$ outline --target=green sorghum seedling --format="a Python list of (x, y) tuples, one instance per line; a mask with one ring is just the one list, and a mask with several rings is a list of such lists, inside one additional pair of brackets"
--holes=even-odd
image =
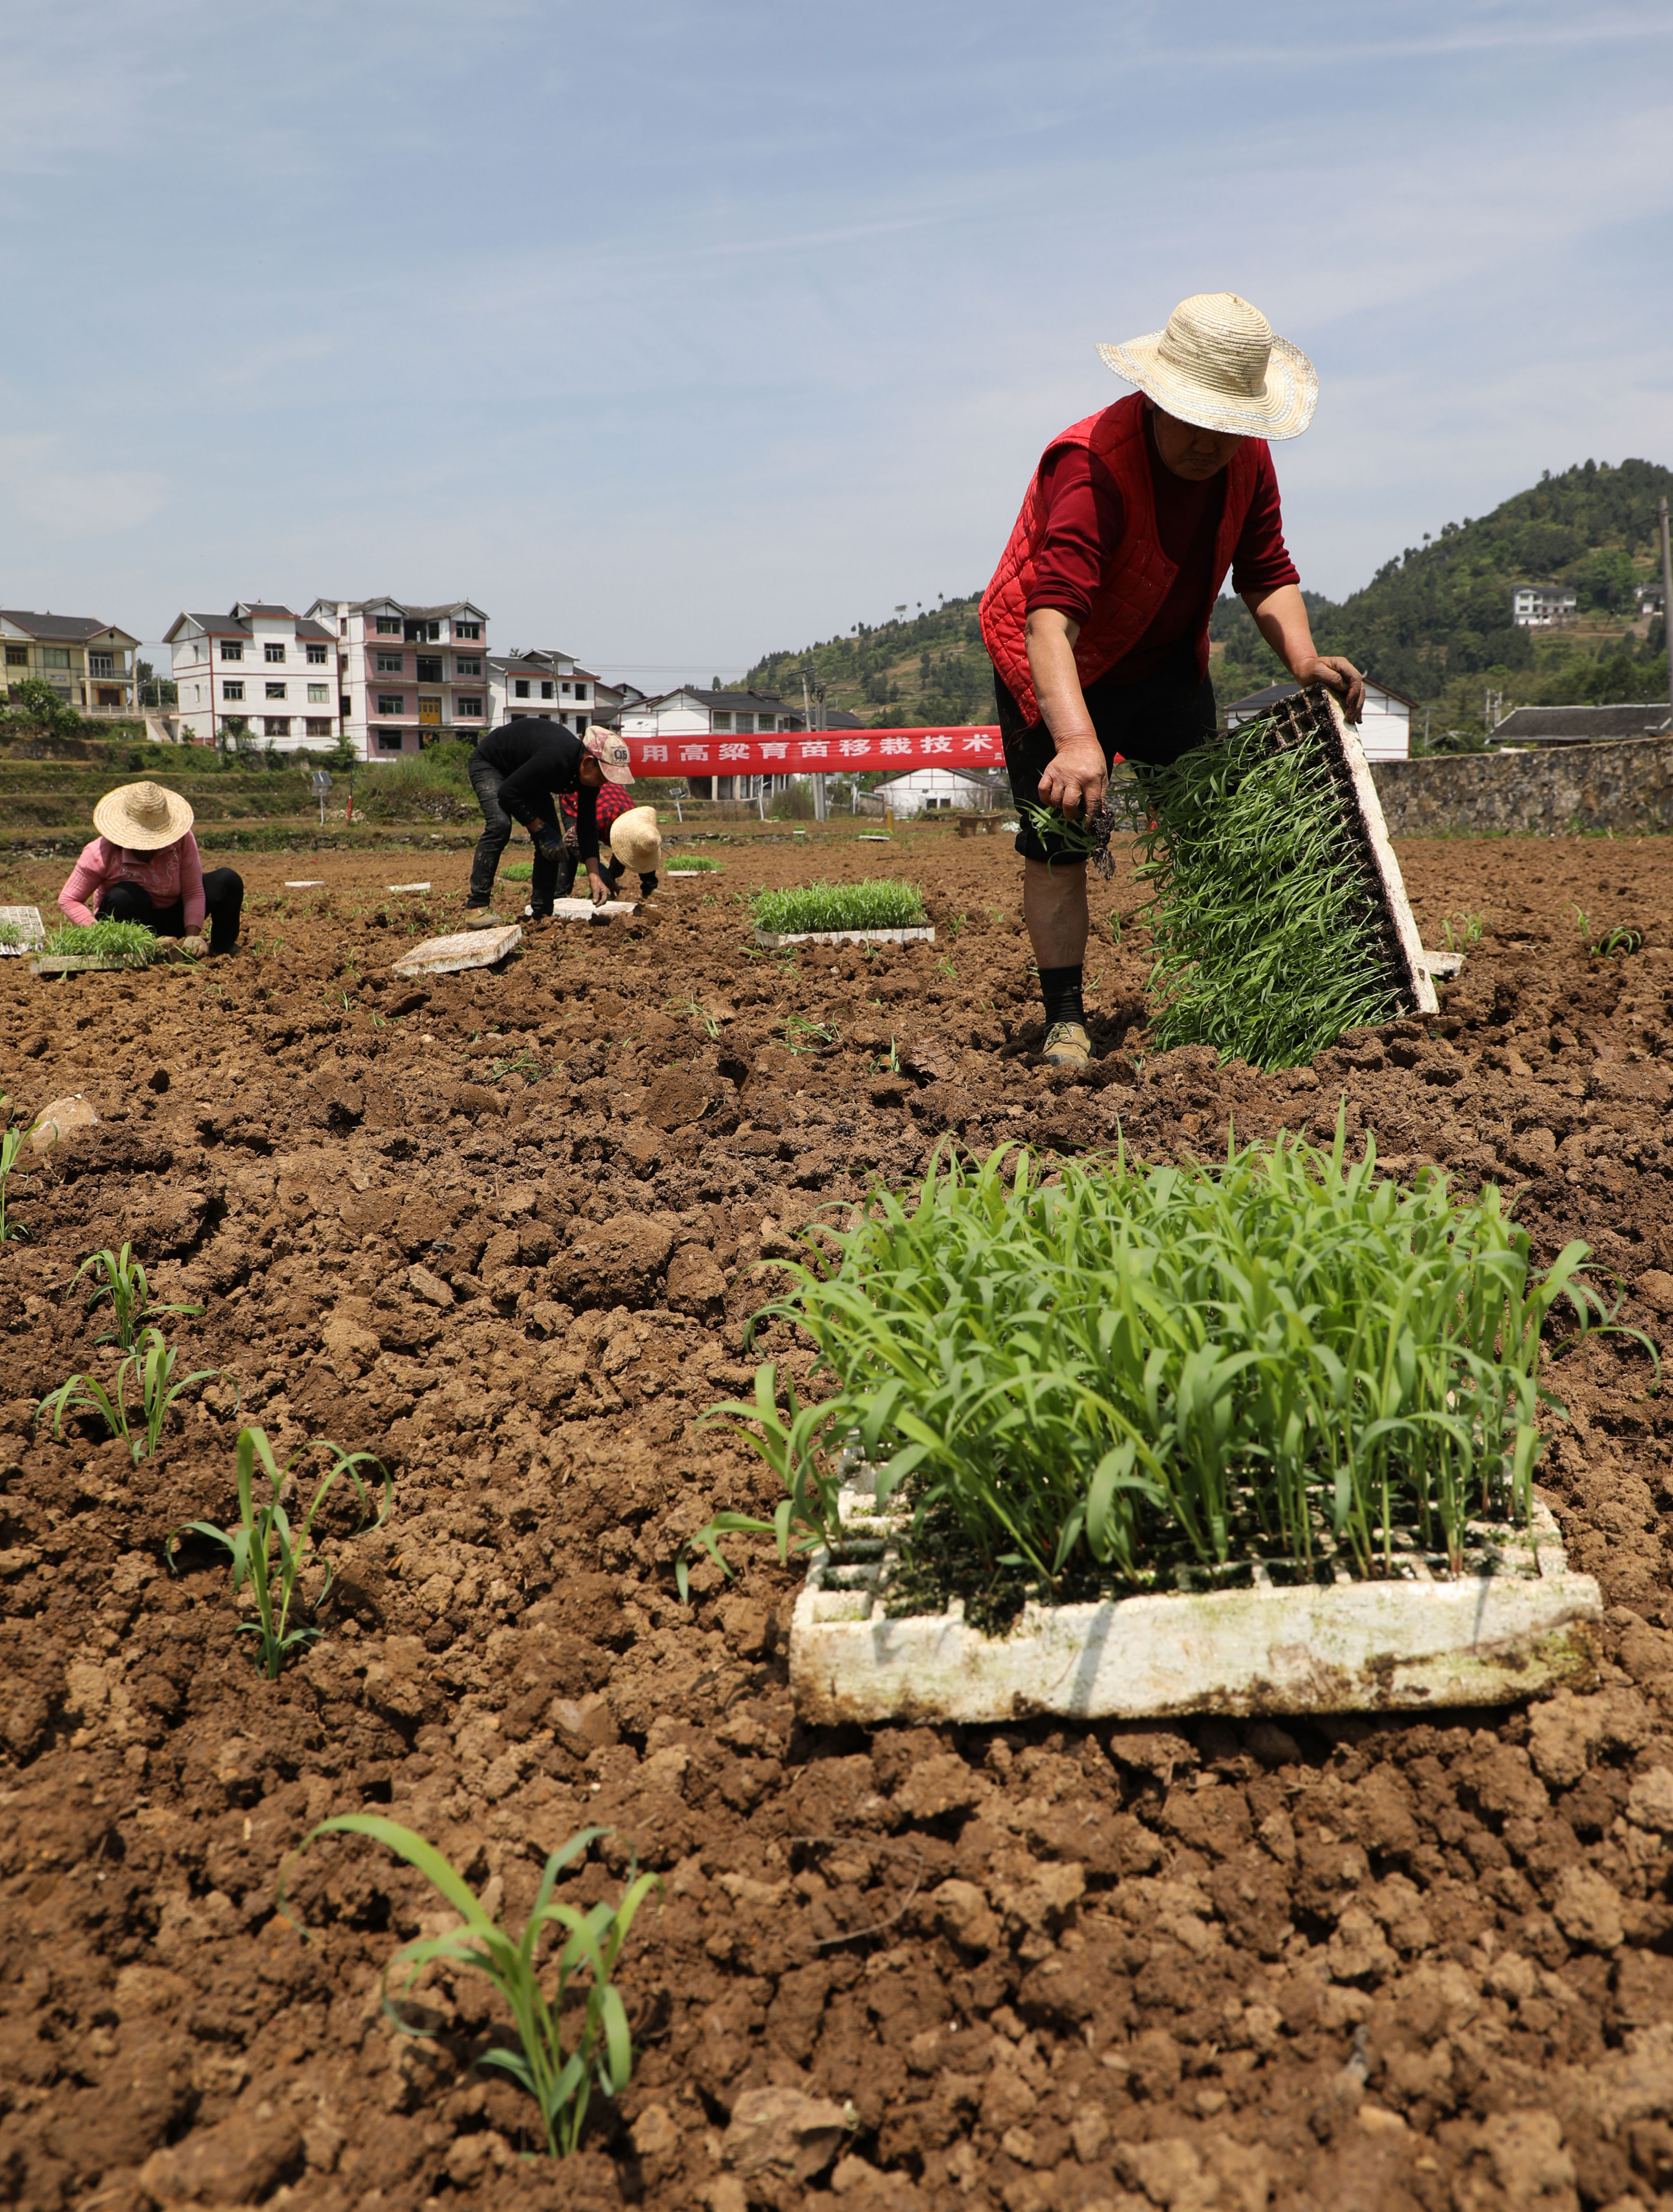
[(87, 1309), (89, 1315), (107, 1297), (112, 1302), (113, 1328), (95, 1340), (100, 1342), (114, 1341), (124, 1351), (132, 1349), (137, 1330), (149, 1315), (198, 1316), (203, 1310), (201, 1307), (176, 1304), (154, 1305), (149, 1302), (149, 1282), (143, 1265), (133, 1258), (130, 1243), (124, 1241), (118, 1255), (107, 1248), (89, 1256), (76, 1271), (70, 1287), (90, 1270), (101, 1279)]
[(96, 957), (124, 965), (144, 966), (161, 957), (166, 942), (142, 923), (100, 920), (90, 925), (64, 924), (55, 928), (47, 939), (46, 951), (52, 957)]
[(758, 930), (781, 934), (921, 927), (926, 921), (921, 894), (914, 884), (894, 879), (870, 879), (846, 884), (827, 884), (757, 893), (750, 902), (752, 922)]
[(670, 854), (667, 866), (670, 872), (718, 873), (724, 871), (725, 863), (720, 859), (711, 856), (676, 852)]
[(1024, 1566), (1043, 1586), (1088, 1563), (1140, 1588), (1181, 1557), (1212, 1567), (1258, 1553), (1309, 1571), (1325, 1535), (1363, 1575), (1386, 1571), (1397, 1529), (1458, 1565), (1471, 1516), (1527, 1518), (1537, 1453), (1541, 1328), (1560, 1299), (1573, 1308), (1581, 1334), (1609, 1318), (1580, 1269), (1586, 1247), (1572, 1243), (1543, 1277), (1533, 1269), (1528, 1233), (1505, 1218), (1495, 1188), (1457, 1202), (1439, 1175), (1407, 1191), (1375, 1175), (1374, 1142), (1350, 1163), (1341, 1122), (1328, 1153), (1289, 1139), (1236, 1149), (1216, 1168), (1066, 1163), (1043, 1185), (1027, 1153), (1001, 1148), (978, 1169), (945, 1156), (906, 1199), (876, 1191), (860, 1224), (834, 1239), (838, 1264), (810, 1263), (764, 1317), (789, 1319), (812, 1340), (834, 1388), (816, 1403), (776, 1410), (773, 1369), (760, 1370), (755, 1403), (718, 1407), (770, 1462), (788, 1493), (771, 1525), (723, 1514), (696, 1539), (710, 1549), (727, 1529), (770, 1527), (785, 1552), (835, 1533), (834, 1452), (856, 1431), (885, 1494), (904, 1485), (917, 1516), (949, 1516), (974, 1558)]
[[(255, 1426), (240, 1431), (235, 1449), (239, 1522), (228, 1531), (205, 1521), (191, 1521), (170, 1532), (165, 1547), (171, 1570), (175, 1570), (177, 1540), (186, 1533), (198, 1534), (223, 1547), (232, 1557), (232, 1590), (234, 1597), (249, 1580), (258, 1617), (240, 1628), (257, 1636), (258, 1661), (269, 1679), (277, 1679), (287, 1657), (324, 1632), (312, 1626), (290, 1629), (288, 1623), (301, 1571), (324, 1560), (312, 1524), (339, 1477), (347, 1478), (359, 1500), (362, 1516), (354, 1533), (384, 1525), (392, 1507), (392, 1480), (370, 1452), (346, 1453), (324, 1439), (310, 1440), (280, 1468), (264, 1430)], [(332, 1463), (318, 1484), (294, 1534), (282, 1495), (285, 1477), (314, 1449), (333, 1454)], [(374, 1521), (359, 1468), (363, 1463), (379, 1468), (383, 1474), (384, 1503)], [(254, 1502), (254, 1473), (258, 1457), (270, 1485), (270, 1502), (258, 1508)], [(311, 1608), (316, 1612), (330, 1591), (333, 1572), (327, 1562), (324, 1585)]]
[[(620, 2096), (631, 2079), (633, 2051), (626, 2010), (610, 1977), (645, 1897), (661, 1885), (633, 1863), (620, 1900), (581, 1907), (553, 1897), (559, 1875), (609, 1831), (591, 1826), (571, 1837), (548, 1856), (533, 1905), (519, 1937), (493, 1919), (463, 1877), (435, 1846), (416, 1832), (381, 1815), (356, 1814), (326, 1820), (309, 1832), (303, 1850), (322, 1835), (358, 1833), (384, 1844), (421, 1874), (463, 1924), (443, 1934), (405, 1944), (391, 1960), (383, 1977), (383, 2008), (399, 2032), (415, 2036), (428, 2032), (408, 2023), (388, 1993), (389, 1975), (400, 1964), (408, 1967), (407, 1989), (427, 1966), (436, 1964), (481, 1973), (505, 2002), (516, 2028), (517, 2048), (494, 2047), (475, 2062), (502, 2069), (529, 2094), (539, 2109), (549, 2155), (567, 2155), (580, 2142), (594, 2082), (606, 2096)], [(541, 1942), (551, 1928), (563, 1931), (563, 1941), (549, 1968), (556, 1973), (550, 1999), (542, 1987)], [(577, 2022), (573, 2001), (584, 1974), (586, 2002)]]
[(1270, 724), (1258, 719), (1160, 769), (1133, 763), (1127, 805), (1143, 857), (1136, 872), (1153, 887), (1149, 915), (1155, 954), (1149, 985), (1155, 1007), (1149, 1030), (1153, 1050), (1203, 1043), (1267, 1069), (1306, 1063), (1354, 1027), (1383, 1022), (1397, 1012), (1403, 988), (1390, 969), (1380, 908), (1367, 884), (1356, 839), (1346, 830), (1342, 793), (1324, 751), (1303, 742), (1274, 747)]
[[(9, 1181), (24, 1146), (33, 1127), (33, 1123), (15, 1124), (9, 1122), (0, 1136), (0, 1243), (13, 1241), (27, 1235), (27, 1231), (9, 1218)], [(10, 1116), (10, 1097), (0, 1093), (0, 1115)]]
[[(155, 1457), (168, 1413), (177, 1399), (193, 1385), (220, 1375), (221, 1370), (198, 1370), (176, 1382), (172, 1378), (179, 1354), (155, 1328), (144, 1329), (138, 1343), (119, 1363), (108, 1390), (97, 1376), (76, 1373), (38, 1403), (34, 1417), (36, 1423), (50, 1410), (53, 1417), (53, 1436), (61, 1438), (63, 1420), (82, 1412), (93, 1412), (105, 1425), (110, 1436), (124, 1439), (136, 1464), (142, 1453)], [(133, 1434), (126, 1395), (130, 1380), (138, 1386), (138, 1410), (144, 1419), (142, 1435)]]

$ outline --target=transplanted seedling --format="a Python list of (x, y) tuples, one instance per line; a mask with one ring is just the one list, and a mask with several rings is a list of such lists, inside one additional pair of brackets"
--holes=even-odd
[[(392, 1479), (370, 1452), (346, 1453), (323, 1438), (309, 1441), (280, 1468), (264, 1430), (254, 1426), (241, 1431), (235, 1448), (239, 1523), (227, 1531), (206, 1521), (191, 1521), (170, 1532), (165, 1548), (172, 1571), (177, 1571), (176, 1550), (180, 1536), (195, 1533), (222, 1546), (231, 1554), (233, 1596), (250, 1581), (258, 1617), (239, 1628), (257, 1637), (259, 1663), (268, 1678), (276, 1680), (287, 1658), (324, 1633), (316, 1626), (288, 1627), (291, 1609), (303, 1569), (324, 1565), (325, 1581), (309, 1609), (317, 1613), (329, 1594), (334, 1573), (312, 1533), (313, 1522), (338, 1478), (347, 1479), (360, 1502), (362, 1516), (353, 1534), (385, 1524), (392, 1507)], [(294, 1532), (282, 1495), (286, 1480), (299, 1462), (314, 1449), (334, 1455)], [(378, 1468), (383, 1478), (383, 1506), (373, 1520), (370, 1498), (358, 1469), (365, 1464)], [(271, 1487), (269, 1502), (258, 1508), (252, 1494), (258, 1458)]]
[[(17, 1240), (28, 1234), (22, 1225), (9, 1220), (8, 1211), (9, 1178), (34, 1124), (9, 1124), (0, 1135), (0, 1243)], [(10, 1099), (0, 1094), (0, 1114), (10, 1116)]]
[(1444, 917), (1441, 926), (1443, 941), (1447, 951), (1462, 953), (1470, 951), (1482, 939), (1484, 928), (1484, 916), (1482, 912)]
[(102, 1343), (113, 1341), (124, 1351), (133, 1348), (136, 1332), (149, 1316), (172, 1315), (195, 1316), (203, 1313), (203, 1307), (177, 1304), (152, 1304), (149, 1298), (149, 1282), (144, 1266), (133, 1257), (130, 1243), (124, 1241), (118, 1254), (106, 1248), (84, 1260), (71, 1281), (71, 1289), (91, 1270), (99, 1284), (87, 1310), (89, 1315), (106, 1297), (111, 1300), (113, 1327), (94, 1340)]
[[(219, 1376), (221, 1370), (207, 1369), (173, 1380), (179, 1352), (168, 1346), (161, 1331), (154, 1327), (143, 1330), (139, 1344), (118, 1364), (110, 1390), (93, 1375), (75, 1374), (38, 1403), (35, 1423), (51, 1410), (54, 1438), (61, 1437), (63, 1420), (86, 1411), (102, 1419), (111, 1437), (120, 1437), (128, 1445), (132, 1461), (136, 1463), (142, 1452), (155, 1457), (168, 1413), (177, 1399), (193, 1385)], [(130, 1382), (136, 1383), (142, 1427), (135, 1433), (127, 1401)]]
[[(433, 1844), (403, 1825), (377, 1814), (349, 1814), (325, 1820), (311, 1831), (301, 1849), (333, 1832), (361, 1834), (384, 1844), (421, 1874), (464, 1924), (445, 1934), (408, 1943), (391, 1958), (382, 1979), (384, 2010), (400, 2032), (414, 2036), (427, 2031), (408, 2021), (389, 1994), (389, 1974), (404, 1962), (408, 1991), (424, 1966), (438, 1962), (481, 1973), (512, 2011), (518, 2047), (494, 2047), (475, 2063), (503, 2069), (536, 2100), (550, 2155), (567, 2155), (579, 2142), (594, 2082), (606, 2096), (618, 2096), (629, 2085), (633, 2053), (626, 2009), (610, 1977), (638, 1911), (658, 1881), (633, 1864), (626, 1889), (615, 1906), (601, 1901), (585, 1910), (553, 1898), (558, 1876), (609, 1830), (585, 1828), (554, 1850), (545, 1863), (535, 1902), (520, 1936), (515, 1937), (490, 1916), (460, 1874)], [(549, 2000), (541, 1986), (540, 1945), (550, 1927), (565, 1931), (555, 1960), (556, 1986)], [(573, 2026), (573, 1990), (584, 1974), (587, 1995), (579, 2027)], [(565, 2045), (566, 2003), (571, 2011), (573, 2045)]]
[(1642, 932), (1629, 926), (1618, 926), (1601, 934), (1597, 933), (1583, 909), (1576, 903), (1573, 909), (1576, 918), (1576, 924), (1589, 958), (1606, 958), (1619, 954), (1631, 954), (1641, 950), (1645, 941)]

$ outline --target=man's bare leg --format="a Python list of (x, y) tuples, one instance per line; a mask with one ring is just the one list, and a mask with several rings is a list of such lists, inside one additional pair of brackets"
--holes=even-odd
[(1057, 861), (1051, 865), (1025, 859), (1024, 916), (1040, 975), (1047, 1023), (1046, 1058), (1066, 1065), (1082, 1064), (1091, 1056), (1082, 998), (1082, 967), (1089, 929), (1085, 861)]

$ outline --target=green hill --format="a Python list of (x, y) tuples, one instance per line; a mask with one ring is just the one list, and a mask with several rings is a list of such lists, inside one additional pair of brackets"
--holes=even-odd
[[(1339, 604), (1306, 592), (1316, 641), (1420, 702), (1437, 744), (1482, 743), (1486, 694), (1502, 694), (1504, 706), (1664, 696), (1667, 687), (1663, 625), (1637, 620), (1637, 589), (1659, 575), (1658, 500), (1673, 496), (1673, 470), (1631, 459), (1614, 466), (1589, 460), (1508, 499), (1487, 517), (1442, 525), (1438, 535), (1388, 561), (1367, 586)], [(979, 635), (977, 593), (801, 649), (768, 653), (751, 667), (745, 682), (799, 703), (803, 680), (871, 726), (992, 720), (992, 672)], [(1210, 624), (1213, 676), (1222, 704), (1282, 673), (1240, 599), (1224, 596)], [(1518, 583), (1553, 581), (1572, 587), (1579, 603), (1574, 621), (1543, 632), (1514, 626), (1511, 594)]]

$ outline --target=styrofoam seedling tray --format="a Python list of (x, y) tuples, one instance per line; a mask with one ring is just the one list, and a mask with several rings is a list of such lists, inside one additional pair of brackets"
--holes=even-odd
[(1555, 1685), (1590, 1681), (1597, 1664), (1591, 1628), (1603, 1615), (1597, 1582), (1569, 1570), (1555, 1520), (1537, 1504), (1530, 1529), (1473, 1523), (1464, 1571), (1455, 1577), (1412, 1547), (1403, 1551), (1398, 1578), (1358, 1581), (1339, 1566), (1330, 1582), (1285, 1582), (1286, 1570), (1253, 1562), (1241, 1587), (1192, 1588), (1053, 1607), (1030, 1601), (1008, 1634), (991, 1636), (966, 1624), (959, 1599), (940, 1613), (889, 1617), (886, 1609), (896, 1539), (907, 1516), (876, 1510), (873, 1471), (858, 1468), (841, 1495), (844, 1554), (816, 1549), (791, 1618), (789, 1675), (799, 1714), (817, 1724), (900, 1719), (985, 1724), (1032, 1714), (1132, 1718), (1203, 1713), (1251, 1716), (1509, 1705)]
[(433, 885), (429, 880), (402, 884), (391, 884), (385, 886), (389, 893), (424, 893), (431, 890)]
[(42, 951), (47, 939), (39, 906), (0, 906), (0, 922), (10, 925), (19, 933), (17, 942), (0, 943), (0, 957), (22, 957), (29, 952)]
[(785, 933), (755, 930), (755, 943), (766, 949), (777, 949), (797, 945), (885, 944), (901, 944), (912, 942), (934, 942), (936, 933), (933, 927), (904, 928)]
[(324, 888), (324, 879), (286, 879), (283, 887), (294, 889), (307, 888)]
[(639, 902), (611, 899), (597, 907), (587, 898), (573, 896), (555, 900), (551, 912), (555, 919), (569, 921), (609, 921), (615, 917), (631, 915), (638, 911)]
[(1454, 980), (1462, 971), (1465, 957), (1462, 952), (1429, 950), (1426, 948), (1421, 954), (1422, 964), (1430, 976), (1437, 980)]
[(453, 973), (496, 965), (523, 941), (522, 926), (511, 922), (489, 928), (464, 931), (422, 941), (393, 963), (392, 973), (405, 979)]

